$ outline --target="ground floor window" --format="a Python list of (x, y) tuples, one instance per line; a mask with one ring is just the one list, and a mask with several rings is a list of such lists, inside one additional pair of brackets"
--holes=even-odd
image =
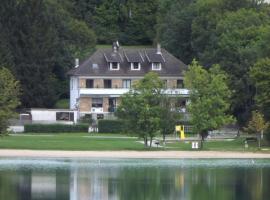
[(74, 113), (72, 112), (56, 112), (56, 120), (59, 121), (74, 121)]
[(111, 112), (115, 112), (116, 110), (116, 98), (109, 98), (109, 106), (108, 111)]
[(92, 98), (92, 108), (99, 108), (103, 107), (103, 99), (101, 98)]

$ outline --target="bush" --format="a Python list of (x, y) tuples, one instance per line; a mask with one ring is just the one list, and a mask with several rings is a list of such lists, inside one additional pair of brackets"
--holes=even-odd
[(119, 133), (124, 132), (125, 128), (125, 124), (124, 121), (120, 120), (99, 120), (98, 123), (98, 129), (99, 133)]
[(27, 133), (54, 133), (79, 132), (88, 132), (88, 125), (86, 124), (71, 125), (61, 124), (26, 124), (24, 127), (24, 132)]

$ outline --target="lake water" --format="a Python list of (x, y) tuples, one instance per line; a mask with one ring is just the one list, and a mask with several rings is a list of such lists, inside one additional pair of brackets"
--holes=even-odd
[(224, 200), (263, 200), (270, 199), (270, 160), (256, 159), (242, 159), (238, 160), (226, 159), (186, 159), (180, 160), (172, 159), (152, 160), (146, 159), (74, 160), (32, 159), (0, 159), (0, 200), (7, 200), (108, 200), (171, 200)]

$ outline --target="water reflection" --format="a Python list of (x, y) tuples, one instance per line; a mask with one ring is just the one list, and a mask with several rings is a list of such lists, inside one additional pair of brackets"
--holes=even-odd
[(268, 199), (270, 195), (269, 187), (270, 181), (270, 165), (264, 166), (231, 166), (222, 167), (213, 165), (206, 165), (192, 166), (187, 164), (184, 168), (181, 164), (167, 165), (163, 164), (159, 165), (140, 165), (136, 164), (124, 165), (121, 162), (114, 165), (107, 165), (77, 164), (73, 162), (69, 162), (64, 166), (50, 167), (40, 165), (36, 168), (30, 165), (17, 166), (16, 168), (6, 166), (0, 169), (0, 199), (17, 200), (56, 200), (54, 199), (69, 200), (114, 200), (167, 199), (203, 200), (216, 199), (223, 200), (227, 199), (244, 200), (254, 199), (259, 200)]

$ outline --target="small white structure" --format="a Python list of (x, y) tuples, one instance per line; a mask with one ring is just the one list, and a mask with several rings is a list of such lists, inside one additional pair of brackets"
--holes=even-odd
[(193, 141), (192, 144), (192, 149), (199, 149), (199, 142), (195, 141)]
[(59, 123), (70, 124), (77, 123), (78, 117), (77, 112), (76, 110), (62, 109), (31, 109), (30, 114), (31, 112), (32, 122), (37, 123), (47, 123), (45, 124), (54, 123)]

